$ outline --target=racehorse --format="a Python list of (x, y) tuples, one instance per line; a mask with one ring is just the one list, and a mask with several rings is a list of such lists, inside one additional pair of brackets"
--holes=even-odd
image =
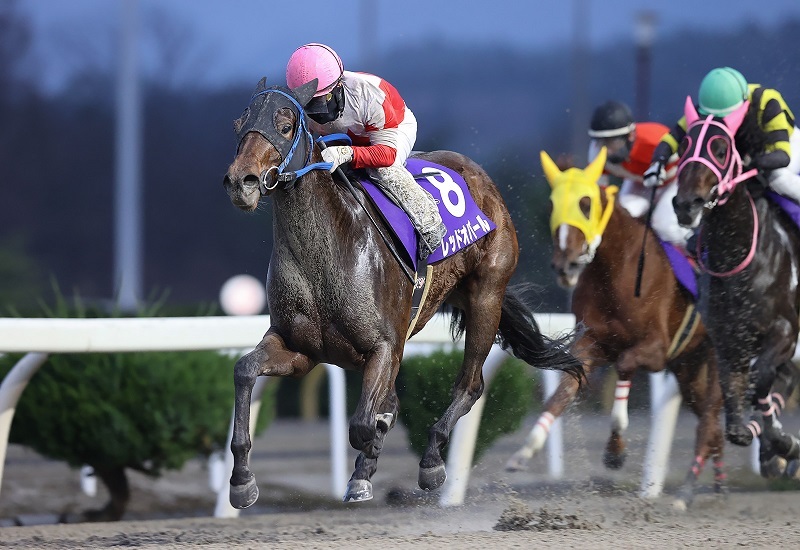
[[(678, 494), (676, 505), (683, 507), (691, 504), (698, 475), (710, 456), (714, 458), (715, 490), (723, 491), (724, 477), (722, 459), (724, 442), (719, 416), (722, 398), (711, 342), (695, 309), (692, 295), (679, 284), (662, 247), (644, 222), (631, 216), (615, 199), (617, 188), (613, 186), (601, 188), (597, 183), (605, 164), (606, 152), (604, 147), (599, 156), (584, 170), (571, 168), (562, 172), (544, 151), (541, 155), (545, 175), (551, 186), (551, 229), (553, 236), (552, 266), (560, 286), (573, 290), (571, 309), (585, 330), (574, 348), (584, 360), (586, 374), (613, 363), (618, 375), (612, 412), (611, 433), (604, 455), (604, 463), (608, 468), (619, 469), (625, 461), (625, 443), (623, 436), (628, 424), (627, 405), (632, 376), (640, 369), (655, 373), (667, 368), (676, 375), (682, 395), (698, 418), (695, 445), (695, 459)], [(507, 461), (508, 470), (524, 469), (528, 460), (543, 447), (551, 425), (575, 399), (578, 385), (563, 375), (557, 389), (544, 405), (544, 410), (523, 446)], [(629, 245), (643, 241), (644, 232), (648, 232), (645, 268), (642, 273), (640, 297), (633, 297), (640, 250)]]
[[(697, 259), (705, 272), (703, 292), (708, 293), (703, 317), (716, 349), (725, 402), (727, 440), (744, 447), (759, 438), (762, 476), (779, 474), (786, 464), (800, 455), (800, 444), (794, 436), (785, 433), (775, 418), (792, 392), (799, 373), (791, 360), (797, 343), (800, 300), (797, 275), (800, 268), (800, 236), (790, 219), (765, 196), (766, 192), (755, 169), (745, 171), (736, 142), (740, 135), (747, 137), (756, 123), (755, 114), (747, 116), (748, 102), (725, 118), (699, 116), (690, 97), (685, 104), (687, 132), (679, 147), (678, 193), (672, 202), (679, 222), (687, 227), (698, 227)], [(756, 408), (752, 419), (744, 418), (749, 407), (748, 400)], [(786, 460), (775, 463), (775, 456)]]
[[(374, 210), (361, 190), (344, 185), (330, 174), (308, 129), (304, 107), (316, 91), (316, 80), (292, 90), (280, 86), (266, 87), (266, 79), (261, 79), (244, 114), (233, 124), (239, 138), (238, 151), (222, 182), (233, 204), (246, 211), (255, 211), (262, 197), (271, 196), (274, 240), (267, 276), (267, 286), (271, 326), (254, 350), (237, 361), (234, 369), (235, 407), (231, 449), (234, 459), (230, 493), (231, 504), (239, 509), (252, 505), (259, 495), (255, 479), (248, 466), (250, 398), (257, 375), (302, 377), (321, 361), (362, 372), (362, 394), (349, 424), (349, 442), (359, 453), (345, 495), (345, 502), (372, 499), (372, 479), (385, 437), (396, 421), (398, 406), (395, 383), (409, 327), (414, 281), (407, 276), (390, 249)], [(495, 340), (534, 367), (559, 369), (581, 378), (582, 364), (568, 352), (572, 337), (550, 339), (541, 333), (533, 315), (509, 281), (517, 265), (519, 251), (514, 226), (501, 196), (491, 179), (475, 162), (455, 152), (439, 151), (414, 155), (439, 164), (462, 175), (479, 208), (497, 225), (493, 232), (432, 266), (432, 281), (412, 334), (418, 332), (444, 302), (453, 308), (451, 326), (455, 337), (465, 332), (464, 359), (452, 390), (453, 401), (430, 429), (428, 446), (420, 462), (418, 485), (425, 490), (439, 488), (447, 475), (441, 453), (457, 420), (469, 410), (483, 392), (482, 366)]]

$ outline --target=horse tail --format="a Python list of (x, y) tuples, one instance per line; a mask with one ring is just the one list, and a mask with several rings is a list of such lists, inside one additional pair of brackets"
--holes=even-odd
[[(535, 287), (530, 282), (508, 286), (502, 303), (501, 316), (496, 341), (504, 350), (510, 349), (514, 356), (537, 368), (560, 370), (569, 374), (582, 382), (585, 376), (582, 363), (569, 350), (583, 329), (579, 328), (564, 335), (554, 338), (542, 334), (531, 308), (525, 302), (525, 295)], [(454, 339), (458, 339), (466, 329), (464, 312), (453, 307), (451, 329)]]

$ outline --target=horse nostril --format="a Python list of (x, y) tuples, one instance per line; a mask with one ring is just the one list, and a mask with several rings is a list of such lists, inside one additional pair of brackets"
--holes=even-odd
[(243, 178), (243, 186), (250, 187), (255, 187), (259, 185), (259, 177), (253, 174), (249, 174)]
[(231, 178), (228, 176), (230, 175), (226, 175), (223, 180), (223, 184), (224, 188), (229, 189), (232, 185)]

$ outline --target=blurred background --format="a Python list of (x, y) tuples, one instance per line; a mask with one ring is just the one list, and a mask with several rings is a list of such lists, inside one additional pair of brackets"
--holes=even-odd
[(800, 101), (800, 4), (797, 0), (715, 1), (573, 0), (557, 2), (518, 0), (439, 2), (428, 0), (354, 0), (298, 2), (175, 0), (0, 0), (0, 304), (34, 315), (38, 300), (49, 300), (54, 280), (64, 293), (103, 303), (119, 302), (125, 308), (161, 295), (174, 313), (217, 302), (222, 284), (235, 274), (249, 274), (263, 282), (269, 260), (272, 232), (269, 206), (249, 216), (231, 205), (220, 183), (236, 150), (232, 122), (243, 110), (258, 79), (266, 75), (269, 83), (284, 84), (284, 66), (293, 49), (307, 42), (325, 42), (339, 52), (347, 69), (377, 73), (396, 86), (419, 120), (417, 150), (452, 149), (474, 158), (493, 176), (512, 212), (521, 245), (521, 262), (514, 279), (541, 285), (539, 311), (565, 311), (567, 296), (555, 287), (549, 268), (548, 192), (538, 161), (539, 149), (585, 162), (588, 123), (593, 107), (609, 98), (628, 102), (640, 120), (656, 120), (671, 126), (680, 116), (685, 95), (695, 96), (701, 77), (714, 66), (731, 65), (752, 81), (778, 88), (797, 113)]

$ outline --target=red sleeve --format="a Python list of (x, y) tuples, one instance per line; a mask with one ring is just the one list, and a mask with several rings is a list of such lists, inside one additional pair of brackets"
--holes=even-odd
[(353, 160), (351, 163), (352, 168), (378, 168), (391, 166), (395, 161), (397, 150), (384, 144), (377, 144), (366, 146), (353, 146)]

